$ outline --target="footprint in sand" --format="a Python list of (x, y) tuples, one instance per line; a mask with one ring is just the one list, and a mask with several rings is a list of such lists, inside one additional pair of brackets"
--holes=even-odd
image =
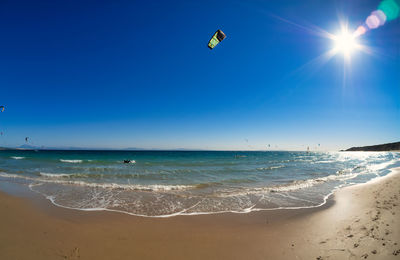
[(75, 260), (80, 259), (80, 254), (79, 249), (80, 248), (76, 247), (74, 249), (70, 251), (70, 253), (66, 255), (67, 254), (60, 254), (58, 255), (64, 259)]
[(80, 254), (79, 249), (78, 247), (75, 247), (72, 251), (70, 255), (70, 259), (78, 259), (80, 258)]

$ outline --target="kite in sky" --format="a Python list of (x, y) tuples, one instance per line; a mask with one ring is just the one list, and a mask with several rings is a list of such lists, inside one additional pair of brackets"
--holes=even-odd
[(211, 50), (223, 40), (227, 37), (226, 36), (221, 30), (217, 30), (209, 41), (208, 44), (208, 46)]

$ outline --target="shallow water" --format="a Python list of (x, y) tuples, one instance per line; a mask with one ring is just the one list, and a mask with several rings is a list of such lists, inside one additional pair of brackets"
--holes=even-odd
[[(32, 190), (42, 194), (59, 206), (85, 210), (114, 210), (136, 215), (151, 216), (169, 216), (183, 214), (199, 214), (223, 212), (246, 212), (265, 209), (313, 207), (323, 204), (328, 196), (336, 188), (352, 184), (365, 182), (373, 178), (385, 175), (391, 167), (400, 166), (400, 154), (388, 152), (285, 152), (272, 151), (264, 152), (164, 151), (0, 151), (0, 179), (29, 185)], [(124, 159), (133, 160), (131, 164), (123, 164)]]

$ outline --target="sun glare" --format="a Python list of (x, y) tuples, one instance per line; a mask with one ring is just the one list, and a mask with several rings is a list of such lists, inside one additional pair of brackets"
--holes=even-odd
[(356, 36), (346, 30), (344, 30), (339, 34), (334, 36), (335, 46), (334, 50), (336, 51), (334, 52), (339, 52), (343, 53), (347, 58), (351, 55), (353, 51), (359, 47), (359, 45), (357, 42)]

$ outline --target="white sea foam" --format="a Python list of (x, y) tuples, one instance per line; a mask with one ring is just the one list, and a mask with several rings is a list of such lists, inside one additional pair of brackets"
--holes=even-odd
[(64, 159), (60, 159), (61, 162), (70, 163), (81, 163), (84, 161), (82, 160), (72, 160)]
[(380, 170), (385, 169), (399, 161), (395, 159), (388, 162), (377, 164), (373, 164), (366, 167), (368, 171), (366, 171), (359, 173), (354, 173), (353, 170), (362, 169), (365, 165), (360, 165), (356, 167), (352, 168), (348, 168), (337, 172), (337, 174), (331, 175), (324, 177), (305, 180), (297, 180), (292, 182), (292, 183), (275, 187), (260, 188), (256, 188), (250, 189), (254, 192), (267, 191), (271, 191), (275, 192), (280, 191), (290, 191), (307, 188), (326, 182), (331, 181), (346, 181), (354, 178), (361, 174), (366, 173), (369, 171), (376, 172)]
[(367, 169), (371, 171), (378, 171), (386, 168), (391, 165), (395, 164), (395, 163), (400, 161), (397, 159), (396, 159), (386, 162), (378, 164), (371, 164), (367, 166)]
[(39, 172), (40, 176), (52, 178), (57, 178), (70, 177), (73, 175), (71, 174), (60, 174), (48, 173), (40, 172), (40, 174)]
[[(178, 212), (174, 212), (169, 214), (155, 215), (149, 215), (132, 213), (127, 211), (121, 210), (111, 209), (104, 207), (83, 208), (75, 207), (71, 207), (60, 204), (56, 202), (56, 198), (54, 196), (50, 196), (42, 193), (33, 189), (33, 187), (37, 185), (30, 184), (29, 187), (32, 191), (37, 192), (42, 195), (47, 199), (53, 204), (60, 207), (68, 209), (84, 211), (103, 211), (116, 212), (130, 215), (135, 216), (143, 217), (158, 218), (165, 218), (177, 216), (182, 215), (195, 215), (208, 214), (223, 213), (221, 212), (200, 212), (199, 214), (193, 213), (187, 213), (185, 212), (196, 206), (199, 202), (192, 206), (188, 208), (182, 210)], [(243, 212), (236, 212), (239, 213), (245, 213)], [(233, 210), (232, 213), (234, 213)]]
[(3, 172), (0, 172), (0, 177), (11, 178), (21, 178), (25, 179), (24, 177), (26, 176), (15, 175), (17, 174), (11, 174)]
[(321, 202), (312, 205), (304, 206), (280, 206), (269, 208), (256, 208), (256, 203), (250, 206), (239, 210), (228, 210), (206, 211), (191, 211), (191, 209), (195, 208), (204, 201), (202, 199), (191, 206), (178, 211), (165, 214), (157, 215), (151, 215), (136, 213), (124, 210), (112, 209), (107, 207), (106, 205), (98, 207), (86, 207), (68, 206), (57, 203), (55, 196), (47, 195), (39, 191), (36, 191), (33, 187), (38, 185), (31, 184), (29, 186), (31, 190), (37, 192), (41, 194), (51, 201), (54, 205), (65, 208), (69, 209), (85, 211), (104, 211), (117, 212), (134, 216), (146, 217), (155, 218), (165, 218), (177, 216), (182, 215), (190, 216), (195, 215), (211, 215), (225, 213), (229, 213), (242, 214), (259, 211), (269, 211), (281, 209), (287, 209), (291, 210), (309, 208), (316, 208), (326, 204), (328, 198), (337, 190), (344, 186), (343, 185), (339, 185), (336, 187), (329, 193), (323, 197)]
[(105, 183), (92, 183), (80, 181), (55, 180), (52, 181), (52, 183), (63, 184), (76, 185), (80, 186), (100, 188), (111, 189), (117, 189), (137, 191), (167, 191), (184, 190), (189, 189), (194, 187), (195, 186), (187, 185), (156, 185), (158, 184), (150, 185), (143, 185), (127, 184)]
[(25, 157), (11, 156), (10, 158), (17, 160), (25, 159)]
[(263, 167), (258, 168), (256, 169), (261, 171), (266, 170), (271, 170), (276, 169), (283, 168), (286, 166), (282, 165), (277, 166)]
[(337, 161), (334, 160), (322, 160), (318, 161), (314, 161), (317, 163), (333, 163)]
[(244, 190), (231, 192), (222, 192), (215, 196), (220, 197), (226, 197), (246, 195), (255, 194), (259, 194), (271, 192), (286, 192), (309, 188), (319, 184), (325, 183), (329, 181), (345, 181), (356, 177), (360, 174), (354, 173), (349, 174), (341, 175), (331, 175), (324, 177), (317, 178), (304, 180), (297, 180), (290, 183), (281, 185), (264, 187), (256, 188), (248, 188)]
[(358, 174), (352, 173), (354, 174), (338, 175), (331, 175), (324, 177), (312, 179), (304, 180), (298, 180), (286, 185), (279, 186), (275, 188), (271, 188), (270, 190), (275, 192), (278, 191), (290, 191), (307, 188), (330, 181), (334, 181), (336, 180), (343, 181), (347, 180), (352, 179), (358, 176)]

